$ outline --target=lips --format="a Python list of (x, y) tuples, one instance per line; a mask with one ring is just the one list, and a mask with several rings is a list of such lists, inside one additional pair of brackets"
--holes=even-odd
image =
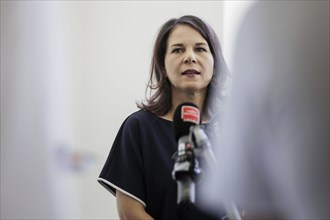
[(184, 70), (186, 71), (182, 72), (182, 75), (200, 75), (200, 72), (196, 70), (192, 69), (187, 69), (189, 70)]

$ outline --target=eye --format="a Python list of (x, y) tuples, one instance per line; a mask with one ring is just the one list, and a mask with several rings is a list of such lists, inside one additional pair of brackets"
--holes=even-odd
[(183, 48), (174, 48), (172, 51), (172, 53), (180, 53), (184, 51)]
[(206, 49), (202, 47), (197, 47), (196, 50), (198, 52), (207, 52), (207, 49)]

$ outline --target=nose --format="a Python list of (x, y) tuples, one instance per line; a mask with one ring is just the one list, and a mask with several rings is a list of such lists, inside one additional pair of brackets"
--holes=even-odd
[(194, 52), (190, 51), (189, 53), (188, 51), (184, 58), (183, 62), (186, 64), (195, 63), (197, 63), (197, 60), (195, 55)]

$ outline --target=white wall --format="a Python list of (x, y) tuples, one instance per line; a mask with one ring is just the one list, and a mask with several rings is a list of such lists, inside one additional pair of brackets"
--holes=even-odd
[(144, 97), (145, 86), (148, 77), (152, 45), (159, 27), (168, 19), (186, 14), (192, 14), (202, 17), (211, 24), (222, 39), (222, 2), (209, 1), (154, 2), (110, 1), (1, 1), (1, 219), (69, 219), (117, 219), (115, 198), (98, 184), (96, 180), (109, 152), (112, 143), (122, 121), (131, 113), (136, 110), (135, 101)]
[(223, 31), (222, 46), (223, 52), (229, 69), (232, 69), (232, 62), (235, 43), (237, 35), (237, 31), (238, 31), (242, 21), (244, 18), (244, 16), (252, 5), (257, 1), (253, 0), (248, 0), (236, 1), (238, 0), (232, 1), (228, 0), (223, 2), (223, 18), (222, 33)]

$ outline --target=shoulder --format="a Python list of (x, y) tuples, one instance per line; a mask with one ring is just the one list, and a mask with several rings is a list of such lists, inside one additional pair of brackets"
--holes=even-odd
[(123, 125), (124, 130), (128, 129), (129, 130), (144, 132), (148, 132), (156, 129), (164, 130), (168, 130), (172, 128), (172, 122), (171, 122), (160, 117), (149, 111), (145, 110), (138, 110), (127, 117), (124, 122)]
[(139, 110), (133, 113), (127, 117), (127, 120), (140, 120), (153, 119), (157, 117), (156, 115), (146, 110), (140, 109), (142, 110)]
[(154, 122), (159, 120), (159, 117), (152, 113), (148, 111), (144, 110), (139, 110), (135, 112), (134, 112), (127, 117), (123, 123), (123, 129), (132, 128), (138, 129), (145, 128), (150, 126), (155, 123)]
[(156, 115), (148, 111), (144, 110), (139, 110), (135, 112), (134, 112), (126, 118), (124, 123), (127, 124), (136, 124), (134, 125), (141, 124), (145, 124), (150, 122), (156, 120), (156, 118), (159, 118)]

